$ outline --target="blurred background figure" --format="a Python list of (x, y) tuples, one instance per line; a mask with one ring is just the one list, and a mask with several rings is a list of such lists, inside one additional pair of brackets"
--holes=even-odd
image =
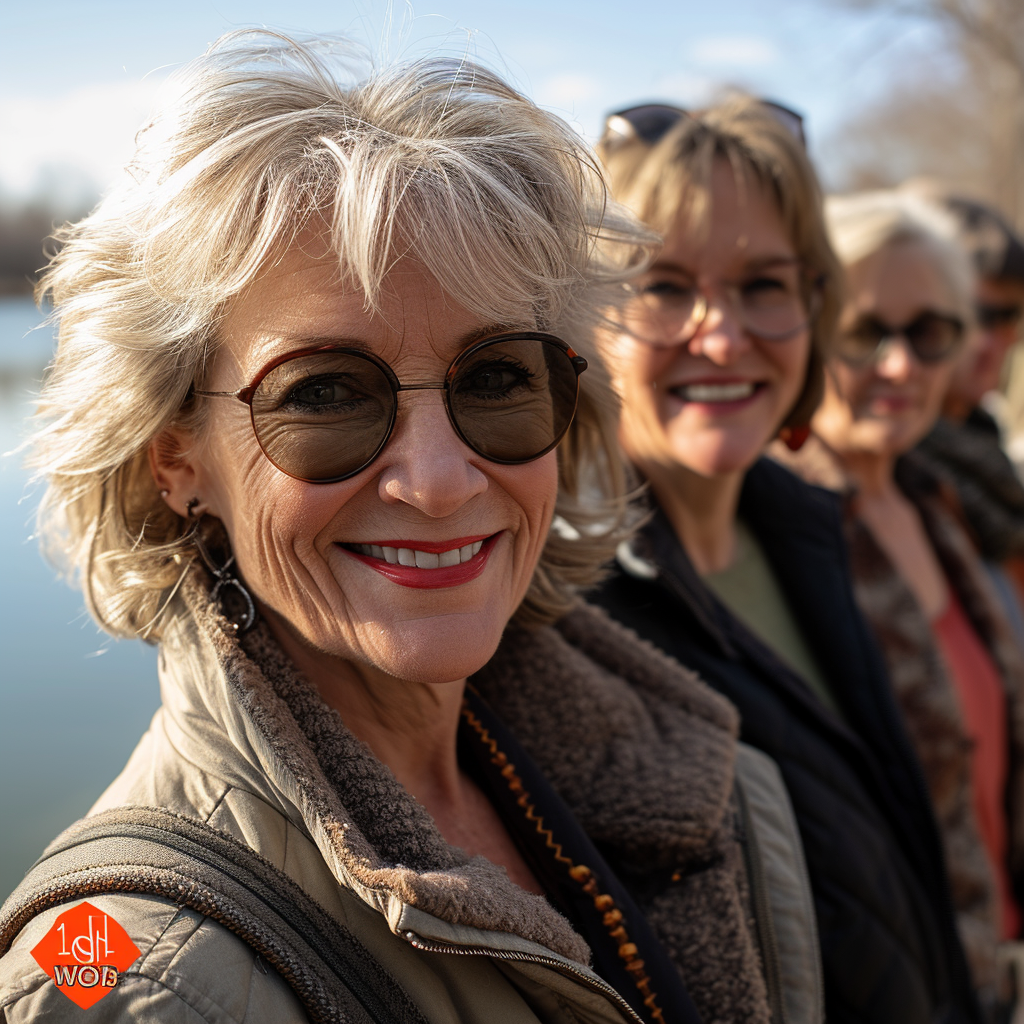
[(971, 422), (975, 416), (979, 426), (993, 425), (992, 415), (984, 413), (985, 397), (997, 393), (1005, 361), (1019, 337), (1024, 309), (1024, 243), (1003, 216), (991, 206), (961, 196), (947, 196), (942, 204), (956, 220), (958, 239), (972, 259), (976, 273), (975, 289), (976, 339), (969, 357), (957, 361), (949, 391), (943, 406), (943, 414), (955, 422)]
[(1024, 782), (1024, 721), (1021, 704), (1022, 662), (1010, 625), (973, 544), (954, 491), (915, 446), (933, 427), (957, 370), (980, 363), (970, 331), (975, 317), (974, 277), (968, 256), (957, 240), (957, 225), (945, 211), (917, 196), (892, 189), (829, 199), (826, 209), (833, 244), (846, 269), (848, 290), (835, 352), (827, 367), (825, 399), (812, 420), (813, 438), (798, 454), (783, 453), (784, 460), (808, 479), (843, 493), (857, 600), (882, 643), (894, 687), (925, 771), (942, 829), (960, 927), (978, 988), (991, 1006), (995, 1000), (997, 941), (1019, 936), (1022, 838), (1019, 808)]
[(619, 438), (647, 488), (650, 515), (635, 544), (620, 547), (615, 572), (593, 596), (606, 610), (701, 676), (738, 706), (742, 738), (777, 760), (792, 799), (806, 854), (821, 937), (827, 1019), (831, 1021), (900, 1024), (978, 1019), (949, 902), (939, 837), (921, 773), (894, 702), (880, 653), (854, 603), (838, 504), (761, 455), (780, 431), (797, 446), (818, 403), (839, 309), (841, 272), (828, 243), (816, 177), (805, 152), (801, 118), (783, 107), (746, 98), (693, 114), (662, 104), (646, 104), (612, 114), (599, 147), (615, 196), (665, 239), (652, 265), (635, 279), (623, 322), (610, 330), (604, 347), (624, 406)]
[[(1024, 311), (1024, 243), (995, 208), (967, 198), (937, 195), (938, 201), (954, 218), (958, 238), (971, 258), (976, 272), (974, 292), (976, 325), (972, 344), (965, 347), (954, 363), (952, 377), (939, 420), (919, 447), (951, 477), (971, 533), (1020, 643), (1024, 650), (1024, 486), (1004, 446), (1024, 422), (1024, 363), (1016, 359), (1017, 373), (1012, 373), (1014, 343), (1018, 340)], [(1008, 377), (1014, 392), (1009, 401), (997, 390), (1003, 377)]]

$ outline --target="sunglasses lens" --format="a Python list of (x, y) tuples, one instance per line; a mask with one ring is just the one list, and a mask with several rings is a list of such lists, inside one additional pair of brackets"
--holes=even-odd
[(836, 351), (837, 357), (852, 365), (864, 365), (879, 356), (879, 347), (895, 338), (903, 338), (917, 360), (922, 363), (936, 363), (952, 356), (963, 337), (963, 324), (954, 317), (926, 311), (903, 327), (892, 327), (870, 316), (861, 319), (839, 334)]
[(981, 304), (977, 305), (977, 322), (984, 329), (994, 329), (1014, 327), (1024, 318), (1024, 307), (1014, 304), (1002, 305)]
[(836, 343), (836, 355), (845, 362), (852, 365), (862, 365), (873, 359), (887, 331), (872, 320), (855, 323), (855, 324), (839, 333)]
[(528, 462), (550, 451), (567, 431), (575, 412), (578, 392), (578, 374), (570, 355), (552, 339), (516, 337), (495, 340), (468, 350), (453, 366), (449, 375), (448, 403), (453, 423), (468, 445), (489, 460), (509, 464)]
[(374, 362), (356, 353), (321, 352), (290, 359), (271, 370), (261, 381), (252, 399), (252, 420), (257, 439), (268, 459), (286, 474), (309, 482), (332, 482), (353, 475), (372, 461), (388, 438), (395, 414), (395, 397), (387, 374)]
[(940, 361), (950, 356), (962, 338), (962, 326), (956, 320), (932, 313), (924, 313), (904, 328), (903, 333), (920, 361), (928, 363)]

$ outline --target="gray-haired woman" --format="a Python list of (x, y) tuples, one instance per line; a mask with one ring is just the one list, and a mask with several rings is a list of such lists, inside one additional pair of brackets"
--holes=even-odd
[(825, 206), (830, 233), (850, 284), (835, 353), (828, 366), (825, 397), (812, 422), (813, 439), (799, 454), (778, 453), (807, 479), (841, 493), (856, 597), (879, 639), (909, 731), (923, 765), (942, 832), (958, 923), (977, 989), (989, 1003), (1008, 994), (997, 980), (997, 941), (1020, 938), (1024, 849), (1021, 808), (1024, 790), (1024, 719), (1021, 714), (1024, 664), (1007, 617), (973, 543), (951, 483), (939, 464), (915, 447), (934, 425), (958, 363), (973, 344), (973, 273), (966, 253), (957, 242), (955, 224), (942, 209), (903, 190), (882, 190), (831, 198)]
[[(140, 954), (102, 998), (107, 1014), (141, 1020), (697, 1021), (767, 1021), (783, 977), (792, 1000), (793, 962), (759, 955), (738, 832), (762, 790), (734, 804), (736, 714), (722, 698), (574, 598), (617, 543), (624, 491), (614, 445), (614, 399), (590, 346), (588, 329), (648, 240), (607, 202), (598, 172), (572, 132), (479, 66), (423, 61), (344, 87), (316, 47), (245, 35), (225, 40), (186, 72), (180, 97), (143, 133), (133, 175), (67, 236), (41, 287), (55, 301), (61, 344), (42, 396), (34, 460), (50, 483), (42, 512), (43, 535), (81, 579), (91, 611), (110, 632), (160, 643), (163, 705), (122, 775), (6, 905), (0, 933), (12, 947), (0, 964), (0, 1000), (9, 1022), (78, 1011), (51, 979), (68, 901), (87, 895), (94, 920), (121, 926)], [(803, 975), (801, 993), (815, 1020), (814, 976)], [(776, 778), (762, 760), (759, 786)]]

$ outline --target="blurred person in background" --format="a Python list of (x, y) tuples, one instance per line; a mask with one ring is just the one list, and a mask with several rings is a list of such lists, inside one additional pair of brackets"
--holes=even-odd
[(805, 150), (800, 117), (773, 104), (740, 99), (697, 114), (655, 103), (612, 114), (599, 147), (615, 196), (665, 239), (652, 265), (631, 284), (633, 296), (603, 343), (623, 405), (620, 440), (646, 487), (648, 517), (635, 542), (620, 546), (613, 574), (591, 598), (730, 698), (740, 710), (742, 738), (777, 760), (791, 796), (806, 852), (820, 935), (828, 1021), (850, 1024), (925, 1024), (979, 1019), (950, 904), (940, 839), (921, 771), (903, 727), (877, 644), (854, 602), (838, 501), (761, 455), (780, 431), (796, 447), (817, 405), (841, 302), (840, 271), (827, 239), (818, 184)]
[(843, 494), (856, 596), (882, 644), (893, 684), (925, 772), (941, 826), (959, 924), (979, 992), (991, 1008), (996, 1002), (996, 944), (1020, 936), (1021, 883), (1024, 878), (1024, 705), (1021, 700), (1024, 665), (1007, 617), (978, 555), (952, 485), (916, 447), (936, 421), (957, 370), (976, 361), (970, 332), (975, 316), (974, 279), (968, 256), (957, 242), (955, 221), (936, 204), (897, 189), (834, 198), (825, 204), (831, 238), (846, 271), (848, 291), (834, 354), (827, 367), (825, 396), (812, 421), (813, 436), (799, 453), (779, 452), (786, 463), (812, 481)]
[(1013, 400), (1004, 400), (998, 390), (1002, 376), (1013, 367), (1012, 349), (1019, 336), (1024, 308), (1024, 243), (997, 211), (975, 200), (938, 194), (934, 197), (955, 218), (958, 239), (970, 255), (976, 273), (974, 297), (976, 325), (973, 340), (955, 361), (952, 378), (938, 422), (920, 444), (920, 451), (935, 460), (952, 481), (971, 533), (1024, 651), (1024, 487), (1006, 449), (1004, 433), (1013, 426), (1013, 409), (1022, 403), (1020, 372), (1009, 377)]

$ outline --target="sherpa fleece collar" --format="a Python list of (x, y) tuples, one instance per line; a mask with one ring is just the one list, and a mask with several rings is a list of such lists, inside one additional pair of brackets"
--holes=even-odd
[[(180, 752), (199, 767), (261, 797), (311, 836), (336, 879), (396, 924), (408, 906), (452, 924), (522, 937), (581, 963), (590, 962), (587, 946), (546, 900), (514, 886), (502, 868), (447, 844), (426, 812), (293, 667), (262, 623), (240, 643), (225, 630), (200, 581), (192, 579), (182, 589), (185, 612), (165, 638), (161, 659), (161, 693)], [(719, 828), (730, 798), (737, 720), (731, 705), (674, 663), (593, 608), (580, 607), (555, 627), (528, 632), (511, 627), (493, 661), (473, 681), (545, 772), (592, 838), (640, 864), (684, 866)]]

